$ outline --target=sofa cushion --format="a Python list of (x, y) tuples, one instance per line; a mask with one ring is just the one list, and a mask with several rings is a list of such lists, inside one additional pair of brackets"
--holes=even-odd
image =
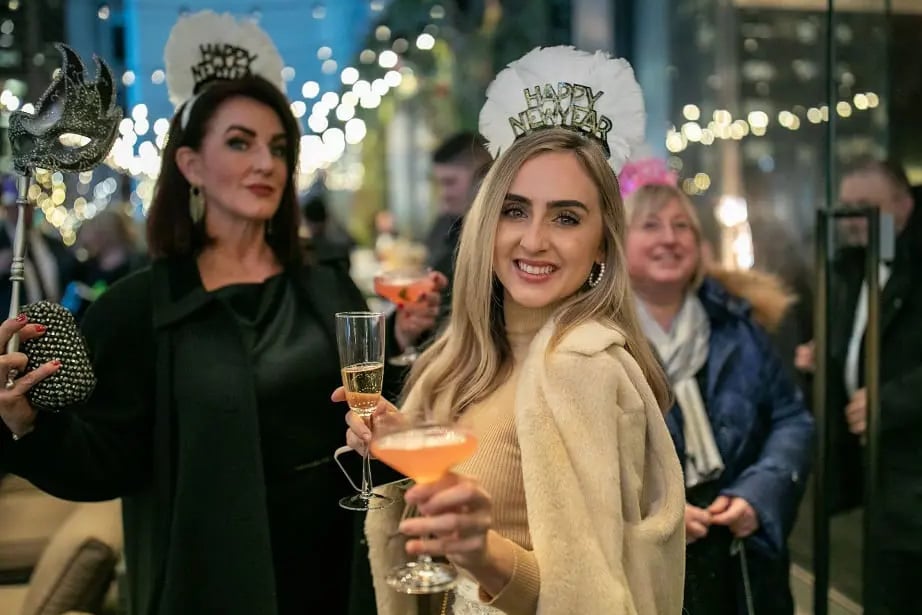
[(11, 475), (0, 478), (0, 578), (6, 583), (18, 580), (25, 580), (38, 561), (51, 536), (75, 509), (78, 504), (55, 498), (42, 492), (24, 479)]
[(27, 585), (22, 585), (4, 585), (0, 586), (0, 613), (7, 615), (20, 615), (28, 590)]
[(81, 503), (53, 536), (42, 556), (30, 580), (21, 615), (56, 615), (71, 610), (97, 612), (113, 578), (115, 566), (122, 551), (122, 536), (119, 500), (99, 503)]

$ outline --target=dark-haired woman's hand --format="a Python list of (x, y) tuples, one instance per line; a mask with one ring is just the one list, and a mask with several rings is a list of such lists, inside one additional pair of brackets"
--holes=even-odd
[[(16, 438), (31, 432), (34, 424), (36, 413), (25, 396), (28, 390), (45, 378), (56, 372), (60, 367), (60, 361), (51, 361), (20, 377), (15, 376), (25, 371), (29, 358), (21, 352), (0, 354), (0, 417)], [(28, 324), (27, 318), (23, 315), (16, 319), (9, 319), (0, 324), (0, 348), (5, 348), (13, 335), (18, 334), (21, 340), (28, 340), (42, 335), (45, 330), (44, 325)]]
[(430, 290), (422, 295), (416, 302), (403, 304), (398, 307), (395, 325), (395, 336), (402, 350), (415, 345), (423, 334), (435, 328), (439, 314), (442, 301), (441, 291), (447, 286), (448, 281), (445, 275), (437, 271), (431, 271), (429, 275), (431, 286)]

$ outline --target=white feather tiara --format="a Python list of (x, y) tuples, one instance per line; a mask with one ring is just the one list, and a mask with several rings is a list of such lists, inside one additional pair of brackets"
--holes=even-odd
[(166, 80), (170, 100), (176, 108), (190, 100), (210, 81), (240, 78), (249, 75), (258, 75), (273, 83), (284, 93), (285, 89), (281, 74), (283, 62), (272, 39), (254, 21), (237, 19), (229, 13), (218, 14), (208, 9), (180, 18), (172, 29), (164, 50)]
[(535, 49), (510, 64), (498, 74), (487, 90), (487, 98), (479, 117), (479, 130), (488, 143), (488, 149), (495, 158), (520, 136), (542, 128), (559, 126), (581, 132), (595, 138), (604, 146), (611, 167), (617, 174), (630, 157), (632, 149), (643, 143), (645, 119), (643, 96), (630, 65), (625, 59), (614, 58), (602, 51), (591, 53), (578, 50), (571, 46), (555, 46)]

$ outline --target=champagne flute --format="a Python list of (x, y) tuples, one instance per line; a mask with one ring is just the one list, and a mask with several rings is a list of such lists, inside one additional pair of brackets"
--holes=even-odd
[[(343, 385), (349, 409), (361, 418), (371, 427), (371, 417), (380, 399), (382, 391), (385, 347), (385, 318), (381, 312), (343, 312), (336, 314), (336, 333)], [(393, 503), (393, 499), (374, 493), (372, 487), (370, 457), (367, 448), (363, 455), (361, 487), (358, 494), (341, 499), (339, 505), (347, 510), (364, 511), (386, 507)]]
[[(380, 421), (371, 443), (371, 449), (376, 458), (420, 484), (436, 482), (446, 475), (453, 466), (469, 458), (476, 451), (477, 441), (470, 431), (454, 424), (437, 422), (422, 418), (414, 420), (405, 416)], [(435, 562), (429, 554), (420, 554), (416, 560), (394, 568), (385, 579), (389, 586), (399, 592), (409, 594), (430, 594), (443, 592), (455, 586), (457, 578), (457, 570), (449, 563)]]
[[(417, 302), (423, 294), (433, 290), (429, 275), (429, 269), (422, 267), (406, 267), (380, 272), (374, 277), (374, 290), (376, 294), (397, 305)], [(415, 346), (408, 346), (401, 354), (393, 357), (388, 361), (391, 365), (404, 367), (412, 365), (419, 354)]]

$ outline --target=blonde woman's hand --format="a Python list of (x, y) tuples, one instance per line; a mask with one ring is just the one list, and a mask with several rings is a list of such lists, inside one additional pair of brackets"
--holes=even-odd
[[(382, 397), (370, 418), (364, 419), (350, 410), (345, 414), (345, 421), (348, 427), (346, 434), (346, 442), (348, 446), (359, 453), (364, 455), (367, 447), (372, 439), (372, 425), (390, 415), (399, 416), (399, 410), (392, 404)], [(337, 387), (331, 396), (331, 400), (335, 402), (346, 402), (345, 387)]]
[(402, 350), (415, 345), (422, 335), (436, 326), (442, 300), (441, 292), (447, 285), (448, 281), (445, 275), (437, 271), (433, 271), (429, 273), (431, 289), (420, 297), (418, 301), (399, 305), (395, 321), (395, 337)]
[[(36, 412), (25, 397), (26, 392), (39, 382), (60, 369), (60, 361), (51, 361), (22, 376), (17, 378), (16, 374), (23, 374), (28, 362), (27, 356), (19, 351), (9, 354), (0, 354), (0, 418), (16, 437), (30, 433), (34, 424)], [(27, 318), (23, 315), (16, 319), (9, 319), (0, 324), (0, 349), (5, 349), (13, 334), (19, 334), (20, 340), (25, 341), (42, 335), (46, 329), (43, 325), (29, 324)]]
[(421, 515), (425, 516), (406, 519), (400, 525), (399, 530), (406, 535), (416, 537), (406, 543), (407, 554), (416, 555), (425, 553), (434, 556), (445, 556), (455, 564), (472, 572), (491, 567), (488, 535), (492, 525), (492, 498), (475, 479), (451, 473), (433, 483), (415, 485), (404, 495), (407, 503), (416, 504)]

